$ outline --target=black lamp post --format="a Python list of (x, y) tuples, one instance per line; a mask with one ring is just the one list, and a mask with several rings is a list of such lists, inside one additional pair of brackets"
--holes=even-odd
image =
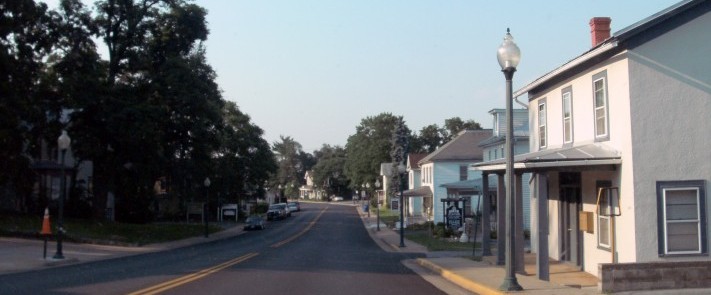
[(515, 208), (513, 174), (513, 158), (514, 154), (513, 141), (512, 79), (521, 56), (520, 50), (514, 42), (508, 28), (507, 33), (497, 52), (497, 58), (506, 79), (506, 109), (507, 113), (506, 118), (506, 149), (505, 153), (506, 163), (505, 186), (506, 184), (506, 212), (505, 216), (506, 220), (505, 267), (505, 277), (499, 289), (505, 291), (519, 291), (524, 289), (518, 283), (515, 274), (515, 224)]
[(211, 182), (209, 178), (210, 177), (206, 177), (203, 184), (204, 184), (206, 191), (206, 199), (204, 213), (204, 222), (205, 226), (204, 233), (205, 238), (208, 238), (209, 234), (208, 214), (209, 212), (209, 189)]
[(65, 130), (63, 130), (57, 141), (58, 146), (61, 156), (60, 165), (61, 163), (61, 171), (60, 192), (58, 208), (58, 219), (57, 242), (56, 254), (52, 257), (55, 259), (64, 259), (62, 245), (63, 235), (64, 231), (63, 224), (63, 220), (64, 202), (66, 191), (65, 159), (66, 152), (69, 147), (71, 143), (71, 139)]
[(379, 188), (381, 184), (379, 181), (379, 179), (376, 179), (376, 181), (374, 184), (375, 188), (376, 202), (376, 217), (377, 215), (376, 222), (377, 220), (376, 229), (378, 231), (380, 231), (380, 218), (379, 209), (380, 197), (378, 192), (378, 188)]
[(401, 162), (398, 166), (398, 172), (400, 177), (398, 178), (399, 182), (400, 194), (399, 200), (400, 218), (400, 243), (399, 247), (406, 247), (404, 243), (404, 209), (403, 192), (403, 188), (402, 179), (407, 171), (407, 170), (406, 166), (402, 163)]

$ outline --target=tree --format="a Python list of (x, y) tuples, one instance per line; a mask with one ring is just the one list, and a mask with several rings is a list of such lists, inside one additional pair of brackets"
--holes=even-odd
[(412, 136), (410, 147), (410, 151), (420, 153), (428, 153), (428, 154), (433, 152), (444, 143), (443, 137), (444, 129), (439, 128), (437, 124), (433, 124), (424, 127), (421, 129), (418, 136)]
[(345, 163), (347, 158), (345, 149), (339, 146), (332, 146), (324, 144), (320, 150), (314, 152), (317, 162), (313, 169), (313, 180), (315, 184), (323, 188), (329, 196), (345, 192), (348, 190), (348, 180), (343, 172)]
[(224, 127), (220, 135), (221, 142), (219, 151), (214, 164), (217, 168), (215, 172), (217, 176), (214, 186), (218, 192), (222, 192), (225, 201), (237, 201), (240, 196), (263, 194), (264, 184), (277, 169), (275, 158), (267, 142), (262, 138), (263, 130), (249, 121), (249, 116), (242, 113), (234, 102), (227, 102), (223, 109)]
[[(53, 23), (47, 9), (47, 5), (30, 0), (2, 0), (0, 4), (0, 24), (0, 86), (0, 162), (4, 164), (0, 174), (0, 189), (9, 192), (1, 195), (4, 203), (18, 204), (18, 209), (25, 212), (32, 210), (36, 212), (40, 208), (29, 200), (32, 189), (33, 173), (30, 169), (30, 158), (39, 155), (40, 148), (39, 139), (50, 133), (46, 127), (51, 118), (56, 117), (55, 106), (50, 111), (48, 101), (54, 101), (53, 97), (45, 100), (41, 92), (42, 85), (41, 76), (45, 69), (44, 61), (51, 51), (54, 38), (50, 32)], [(55, 132), (51, 142), (55, 142), (59, 132)]]
[[(390, 179), (390, 183), (399, 184), (390, 186), (390, 195), (396, 195), (406, 182), (407, 177), (403, 177), (399, 170), (401, 165), (406, 165), (409, 141), (409, 131), (406, 126), (404, 120), (400, 118), (393, 130), (391, 141), (390, 156), (392, 164)], [(400, 204), (401, 207), (404, 204)]]
[(446, 119), (444, 125), (443, 134), (443, 141), (447, 142), (453, 139), (460, 132), (464, 130), (478, 130), (482, 129), (479, 123), (473, 120), (464, 121), (459, 117), (451, 117), (453, 118)]
[(303, 164), (301, 162), (301, 154), (303, 153), (301, 144), (299, 143), (289, 136), (280, 136), (280, 141), (274, 142), (272, 145), (272, 149), (277, 159), (278, 171), (271, 183), (272, 188), (273, 187), (281, 185), (286, 192), (287, 195), (292, 195), (297, 191), (305, 172)]
[(142, 207), (134, 207), (132, 198), (150, 199), (152, 185), (157, 178), (172, 172), (173, 184), (181, 184), (177, 192), (186, 198), (206, 176), (214, 174), (212, 160), (219, 146), (218, 136), (221, 126), (221, 112), (224, 102), (215, 80), (215, 73), (207, 63), (201, 43), (207, 38), (206, 11), (200, 7), (177, 0), (161, 0), (123, 1), (98, 1), (96, 23), (100, 35), (108, 47), (109, 57), (105, 73), (104, 91), (97, 93), (89, 100), (82, 102), (81, 109), (72, 118), (78, 138), (77, 153), (80, 157), (94, 161), (95, 175), (96, 214), (102, 214), (108, 191), (116, 192), (126, 206), (126, 216), (143, 216)]
[[(360, 125), (356, 127), (356, 133), (349, 137), (345, 148), (347, 157), (344, 167), (344, 171), (347, 177), (350, 181), (351, 188), (357, 189), (360, 184), (367, 183), (373, 183), (378, 175), (380, 170), (380, 163), (390, 162), (391, 139), (396, 125), (403, 120), (401, 116), (395, 116), (389, 113), (381, 113), (379, 115), (362, 119)], [(409, 134), (409, 131), (405, 125), (405, 129)]]

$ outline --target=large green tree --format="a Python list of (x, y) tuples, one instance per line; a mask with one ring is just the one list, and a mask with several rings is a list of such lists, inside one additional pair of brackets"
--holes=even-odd
[[(359, 186), (365, 183), (374, 183), (379, 173), (381, 163), (390, 162), (391, 138), (396, 126), (402, 121), (402, 117), (393, 115), (389, 113), (382, 113), (376, 116), (364, 118), (356, 128), (356, 133), (349, 137), (345, 148), (347, 157), (344, 167), (344, 171), (353, 189), (358, 189)], [(407, 132), (410, 133), (409, 129), (405, 126)]]
[(313, 169), (313, 179), (314, 183), (325, 190), (328, 195), (343, 195), (349, 190), (348, 185), (348, 180), (343, 171), (347, 159), (345, 150), (343, 147), (324, 144), (321, 149), (314, 152), (317, 162)]
[(453, 118), (446, 119), (444, 123), (444, 127), (442, 131), (443, 141), (445, 143), (451, 140), (458, 135), (459, 132), (466, 130), (477, 130), (482, 129), (479, 123), (473, 120), (464, 121), (459, 117), (451, 117)]
[(221, 193), (224, 202), (235, 202), (244, 197), (263, 195), (264, 184), (277, 169), (275, 158), (267, 142), (262, 138), (263, 130), (251, 122), (249, 116), (241, 112), (234, 102), (227, 102), (223, 109), (224, 128), (221, 133), (221, 144), (215, 160), (216, 174), (219, 175), (214, 184), (215, 190)]

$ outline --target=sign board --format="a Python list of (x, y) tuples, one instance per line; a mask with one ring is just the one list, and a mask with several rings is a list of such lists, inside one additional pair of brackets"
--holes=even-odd
[(448, 207), (447, 218), (447, 226), (451, 229), (455, 230), (459, 229), (462, 225), (462, 215), (459, 208), (454, 207), (450, 207), (449, 209)]

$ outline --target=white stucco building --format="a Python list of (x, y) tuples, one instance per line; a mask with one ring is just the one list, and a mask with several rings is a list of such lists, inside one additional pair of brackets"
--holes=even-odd
[[(593, 45), (590, 50), (542, 76), (515, 92), (515, 96), (528, 95), (531, 153), (515, 156), (515, 171), (533, 173), (535, 179), (531, 183), (533, 215), (533, 249), (538, 253), (539, 277), (547, 280), (548, 257), (570, 263), (599, 278), (603, 292), (653, 288), (711, 287), (710, 275), (698, 274), (698, 262), (706, 268), (710, 262), (707, 195), (711, 179), (711, 42), (711, 1), (684, 1), (610, 35), (610, 18), (593, 18), (590, 22)], [(474, 165), (486, 174), (505, 170), (502, 160)], [(673, 271), (675, 275), (664, 275), (665, 270)]]

